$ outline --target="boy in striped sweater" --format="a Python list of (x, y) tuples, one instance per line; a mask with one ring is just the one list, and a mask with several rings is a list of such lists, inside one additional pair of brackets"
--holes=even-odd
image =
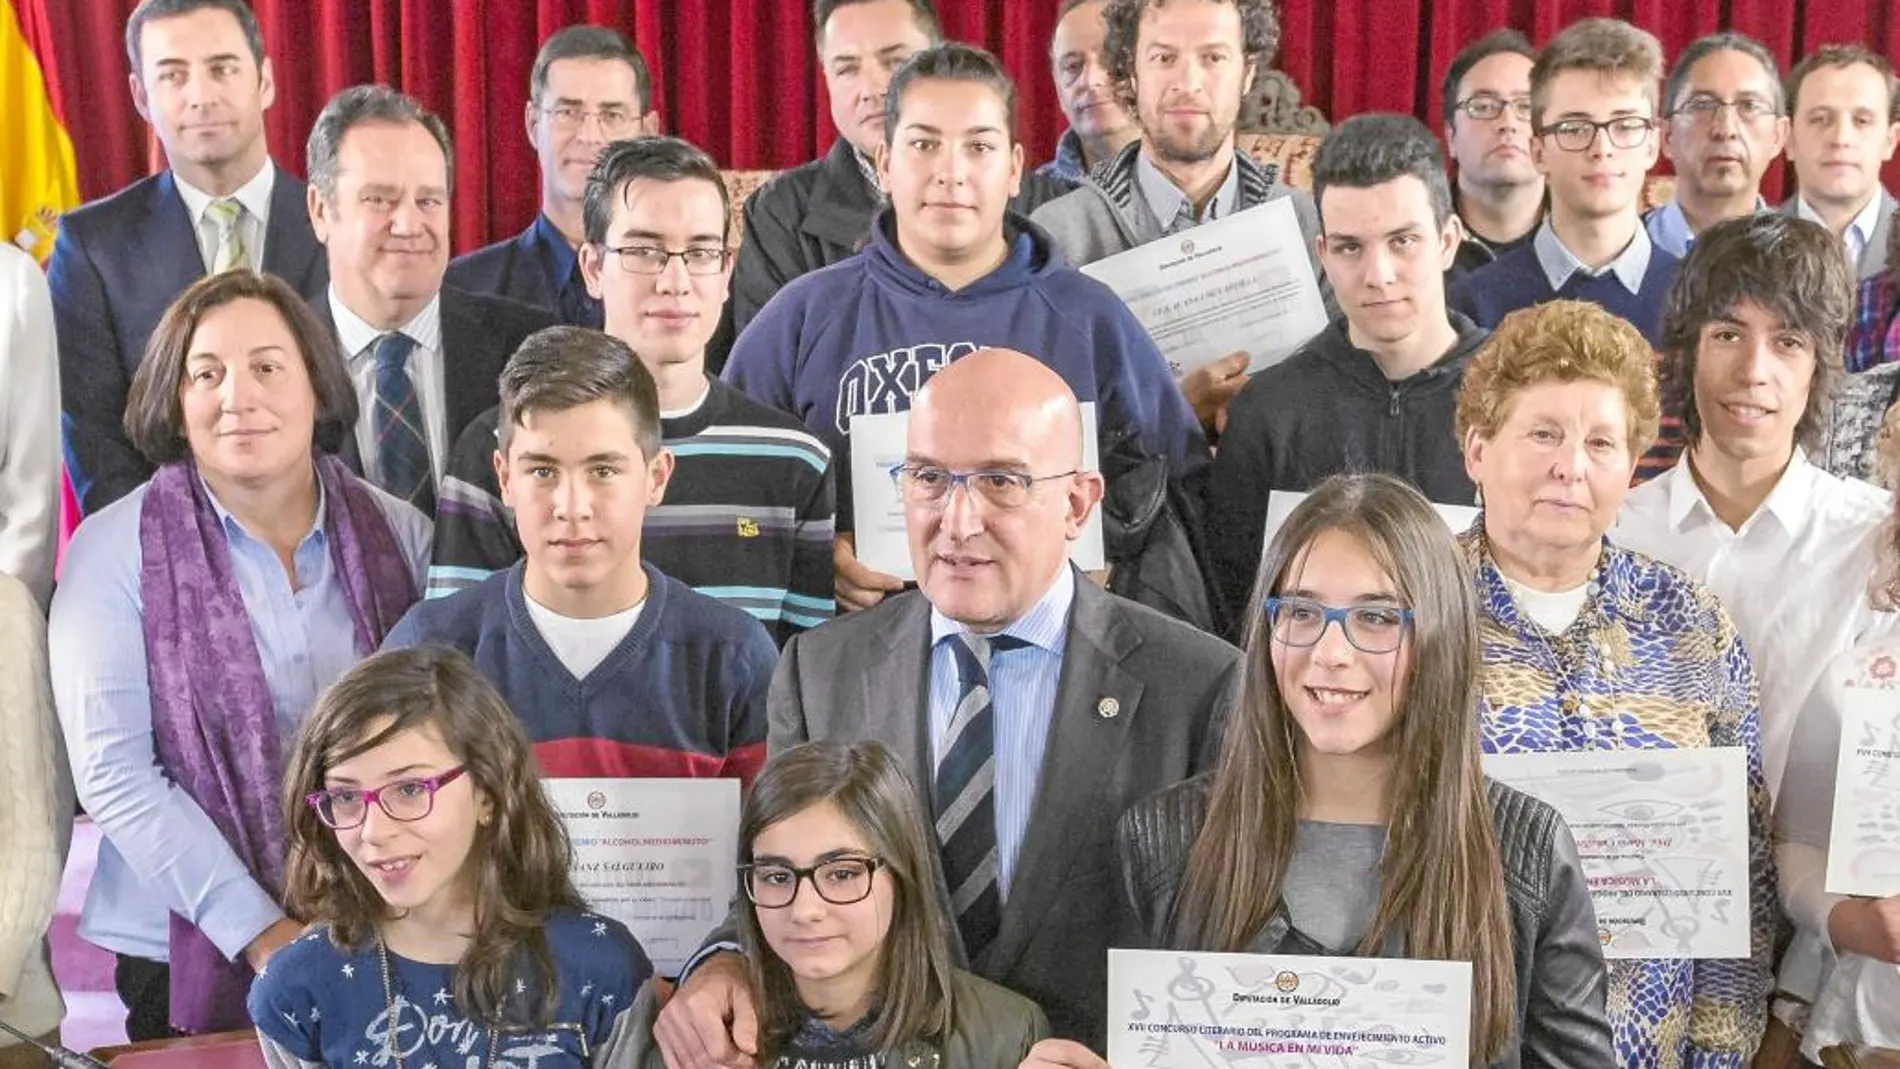
[[(756, 402), (704, 373), (705, 348), (727, 296), (730, 272), (728, 193), (711, 158), (675, 137), (648, 137), (615, 142), (602, 153), (586, 186), (583, 213), (586, 240), (578, 254), (590, 290), (604, 302), (606, 332), (628, 344), (656, 381), (661, 413), (661, 438), (675, 465), (661, 502), (646, 512), (642, 556), (668, 576), (762, 621), (778, 645), (833, 613), (831, 549), (834, 496), (831, 453), (796, 420)], [(472, 423), (453, 448), (441, 494), (427, 596), (441, 597), (466, 588), (523, 557), (514, 521), (501, 499), (496, 473), (497, 411)]]

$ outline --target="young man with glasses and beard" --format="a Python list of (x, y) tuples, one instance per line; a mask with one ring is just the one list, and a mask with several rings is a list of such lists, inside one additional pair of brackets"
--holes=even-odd
[[(589, 288), (603, 302), (607, 333), (628, 344), (657, 384), (661, 438), (675, 465), (661, 501), (644, 514), (644, 557), (668, 576), (762, 620), (779, 643), (832, 615), (831, 547), (834, 500), (829, 450), (791, 417), (749, 399), (705, 372), (706, 347), (727, 296), (730, 269), (728, 195), (712, 159), (675, 137), (648, 137), (608, 145), (586, 185), (580, 265)], [(523, 545), (502, 495), (496, 468), (498, 409), (480, 416), (454, 447), (438, 519), (428, 595), (436, 598), (469, 587), (523, 557)]]
[(1550, 40), (1533, 66), (1531, 77), (1532, 160), (1546, 179), (1551, 207), (1530, 244), (1463, 278), (1454, 285), (1451, 304), (1484, 327), (1495, 327), (1508, 312), (1555, 299), (1588, 300), (1633, 323), (1654, 346), (1658, 338), (1663, 299), (1679, 260), (1654, 244), (1642, 226), (1640, 211), (1644, 182), (1658, 155), (1656, 116), (1662, 52), (1654, 36), (1618, 20), (1585, 19)]

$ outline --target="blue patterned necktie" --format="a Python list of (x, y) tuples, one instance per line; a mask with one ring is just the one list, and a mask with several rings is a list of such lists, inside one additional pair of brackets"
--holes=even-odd
[(375, 365), (371, 424), (376, 443), (375, 484), (433, 517), (435, 510), (432, 466), (420, 403), (406, 365), (416, 343), (404, 333), (392, 332), (381, 335), (373, 346)]
[(1004, 634), (988, 638), (966, 632), (948, 638), (960, 679), (958, 701), (944, 742), (933, 788), (934, 816), (954, 916), (972, 968), (999, 933), (1002, 910), (994, 797), (994, 712), (989, 686), (989, 667), (993, 653), (1024, 647), (1025, 641)]

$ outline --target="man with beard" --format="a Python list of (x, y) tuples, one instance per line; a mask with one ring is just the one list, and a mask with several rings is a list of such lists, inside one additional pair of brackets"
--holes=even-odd
[(1530, 73), (1536, 53), (1526, 38), (1517, 30), (1503, 29), (1489, 34), (1461, 50), (1448, 67), (1442, 87), (1445, 141), (1456, 165), (1455, 207), (1464, 231), (1450, 277), (1470, 272), (1529, 242), (1542, 216), (1545, 182), (1530, 159)]
[(1725, 32), (1699, 38), (1682, 52), (1664, 87), (1665, 120), (1661, 128), (1662, 148), (1677, 176), (1672, 200), (1645, 215), (1645, 226), (1653, 243), (1675, 256), (1684, 256), (1698, 233), (1717, 222), (1767, 208), (1758, 190), (1763, 175), (1783, 149), (1789, 131), (1778, 68), (1772, 55), (1759, 43), (1739, 33)]
[[(1318, 219), (1311, 196), (1282, 182), (1276, 166), (1258, 164), (1236, 150), (1235, 130), (1242, 102), (1258, 70), (1273, 59), (1280, 29), (1270, 0), (1111, 0), (1103, 13), (1105, 63), (1124, 107), (1133, 108), (1142, 136), (1092, 172), (1088, 184), (1036, 212), (1031, 219), (1046, 229), (1071, 263), (1081, 266), (1280, 197), (1291, 197), (1308, 256), (1331, 318), (1339, 313), (1317, 259)], [(1228, 401), (1246, 381), (1247, 354), (1237, 353), (1191, 372), (1180, 384), (1205, 426), (1217, 426)]]

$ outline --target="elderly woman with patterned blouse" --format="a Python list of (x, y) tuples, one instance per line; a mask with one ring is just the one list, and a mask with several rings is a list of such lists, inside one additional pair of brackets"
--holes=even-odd
[(1606, 539), (1638, 459), (1657, 434), (1659, 410), (1651, 350), (1636, 329), (1592, 304), (1557, 300), (1507, 316), (1466, 371), (1455, 418), (1469, 473), (1481, 492), (1482, 516), (1462, 540), (1476, 577), (1484, 653), (1482, 716), (1484, 749), (1496, 753), (1742, 746), (1747, 752), (1752, 958), (1727, 960), (1621, 960), (1611, 963), (1608, 1006), (1619, 1064), (1630, 1069), (1742, 1067), (1753, 1057), (1764, 1031), (1778, 918), (1758, 720), (1758, 690), (1753, 668), (1730, 619), (1711, 593), (1671, 566), (1619, 547)]

